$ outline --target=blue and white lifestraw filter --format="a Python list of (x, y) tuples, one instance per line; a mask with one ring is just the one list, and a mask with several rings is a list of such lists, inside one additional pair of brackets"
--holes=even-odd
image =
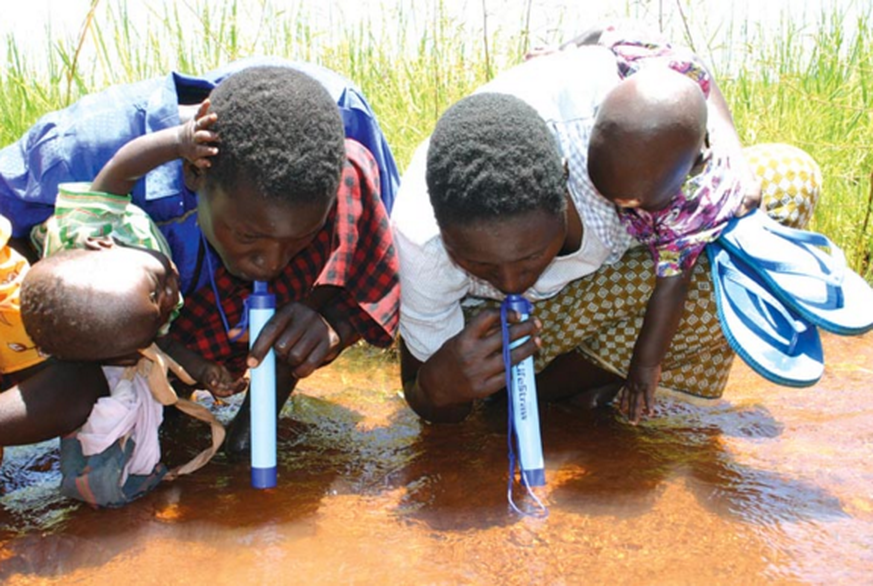
[[(517, 442), (519, 466), (527, 486), (545, 486), (544, 462), (541, 438), (533, 357), (531, 356), (511, 367), (511, 386), (509, 390), (513, 411), (513, 420)], [(518, 295), (510, 295), (506, 297), (507, 310), (515, 311), (522, 321), (529, 319), (532, 308), (530, 303), (524, 298)], [(526, 336), (511, 343), (509, 348), (514, 348), (530, 339)]]
[[(257, 367), (252, 369), (250, 375), (251, 457), (251, 481), (253, 487), (263, 489), (276, 487), (277, 482), (276, 464), (277, 460), (276, 438), (277, 434), (275, 362), (275, 355), (272, 347)], [(264, 326), (275, 313), (275, 295), (269, 293), (266, 282), (255, 281), (253, 294), (248, 298), (249, 316), (249, 347), (254, 344)]]

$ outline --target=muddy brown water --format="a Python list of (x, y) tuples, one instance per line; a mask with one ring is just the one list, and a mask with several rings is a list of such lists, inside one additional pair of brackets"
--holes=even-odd
[[(825, 337), (826, 374), (814, 388), (794, 389), (768, 384), (737, 360), (725, 398), (712, 403), (662, 394), (657, 418), (634, 429), (610, 409), (588, 412), (564, 403), (541, 408), (548, 485), (541, 494), (550, 509), (547, 519), (518, 516), (506, 504), (507, 458), (505, 408), (498, 401), (479, 410), (461, 426), (425, 426), (408, 410), (398, 392), (397, 367), (389, 355), (356, 348), (302, 384), (284, 410), (279, 429), (279, 486), (266, 492), (250, 488), (247, 463), (232, 463), (220, 456), (194, 475), (161, 484), (156, 491), (120, 510), (99, 510), (59, 497), (56, 442), (8, 450), (0, 472), (0, 582), (7, 584), (508, 584), (873, 584), (873, 334), (855, 338)], [(204, 428), (172, 418), (165, 425), (168, 461), (195, 454), (208, 438)], [(233, 413), (234, 405), (218, 407), (223, 416)]]

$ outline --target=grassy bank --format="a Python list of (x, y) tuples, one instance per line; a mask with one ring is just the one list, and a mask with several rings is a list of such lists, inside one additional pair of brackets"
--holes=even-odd
[(823, 171), (825, 189), (814, 218), (813, 228), (827, 235), (843, 247), (852, 266), (871, 281), (873, 277), (871, 264), (873, 208), (873, 48), (869, 20), (865, 17), (856, 22), (858, 34), (850, 39), (845, 36), (846, 23), (836, 14), (822, 14), (817, 34), (811, 40), (811, 50), (804, 54), (798, 50), (800, 31), (788, 20), (783, 21), (780, 32), (750, 49), (737, 75), (727, 77), (721, 82), (742, 138), (746, 144), (777, 141), (791, 143), (807, 150), (819, 163)]
[[(368, 20), (344, 21), (341, 14), (332, 16), (328, 26), (315, 26), (309, 3), (227, 2), (218, 10), (196, 2), (177, 3), (132, 26), (125, 0), (92, 0), (92, 13), (83, 16), (82, 30), (76, 38), (55, 42), (39, 58), (23, 53), (12, 39), (7, 40), (7, 62), (0, 77), (0, 146), (13, 141), (44, 112), (60, 108), (86, 93), (108, 85), (161, 75), (173, 69), (196, 74), (242, 56), (267, 54), (320, 63), (351, 78), (363, 89), (378, 116), (402, 170), (418, 142), (429, 133), (440, 113), (449, 105), (504, 68), (518, 62), (532, 40), (522, 9), (517, 28), (488, 30), (488, 22), (470, 25), (449, 14), (440, 0), (399, 3), (393, 10), (372, 13)], [(817, 209), (813, 227), (843, 246), (853, 267), (873, 281), (871, 264), (873, 188), (873, 53), (866, 19), (857, 22), (860, 34), (847, 39), (841, 14), (820, 14), (816, 35), (802, 52), (797, 37), (803, 33), (786, 18), (779, 31), (754, 34), (741, 23), (729, 23), (746, 47), (725, 71), (716, 72), (733, 111), (742, 138), (746, 143), (779, 141), (803, 147), (819, 161), (825, 178), (825, 197)], [(691, 8), (682, 15), (692, 26), (697, 15)], [(563, 33), (556, 25), (552, 40), (558, 41)], [(695, 46), (705, 55), (712, 47)]]

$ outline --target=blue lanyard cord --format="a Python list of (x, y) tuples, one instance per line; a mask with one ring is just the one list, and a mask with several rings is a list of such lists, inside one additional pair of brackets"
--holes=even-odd
[(205, 236), (201, 230), (201, 238), (204, 249), (205, 263), (211, 286), (215, 299), (215, 303), (222, 321), (225, 331), (228, 335), (229, 341), (234, 342), (238, 340), (248, 329), (248, 298), (245, 299), (241, 320), (235, 327), (236, 332), (232, 335), (228, 320), (225, 312), (222, 306), (221, 300), (214, 276), (214, 270), (212, 264), (212, 256), (210, 248)]
[(541, 518), (548, 516), (548, 510), (531, 488), (524, 473), (520, 472), (520, 479), (528, 494), (538, 506), (532, 513), (521, 509), (515, 504), (513, 497), (513, 486), (515, 478), (515, 467), (516, 463), (514, 413), (512, 390), (511, 353), (509, 334), (509, 326), (507, 320), (507, 303), (505, 299), (501, 304), (501, 328), (503, 345), (502, 350), (505, 372), (507, 398), (508, 426), (507, 440), (508, 444), (509, 473), (507, 485), (507, 496), (510, 507), (518, 514)]

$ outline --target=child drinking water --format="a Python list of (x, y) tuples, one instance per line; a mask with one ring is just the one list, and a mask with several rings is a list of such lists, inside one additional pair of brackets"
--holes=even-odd
[(619, 215), (631, 235), (647, 246), (653, 254), (657, 281), (647, 305), (642, 328), (634, 348), (626, 382), (619, 396), (621, 407), (633, 423), (653, 413), (655, 391), (659, 384), (661, 365), (683, 314), (692, 269), (705, 246), (716, 238), (731, 218), (744, 215), (759, 205), (760, 191), (744, 183), (731, 158), (736, 154), (709, 142), (707, 97), (704, 88), (687, 76), (667, 67), (651, 67), (626, 78), (608, 93), (598, 110), (590, 137), (588, 170), (592, 182), (599, 192), (618, 207)]

